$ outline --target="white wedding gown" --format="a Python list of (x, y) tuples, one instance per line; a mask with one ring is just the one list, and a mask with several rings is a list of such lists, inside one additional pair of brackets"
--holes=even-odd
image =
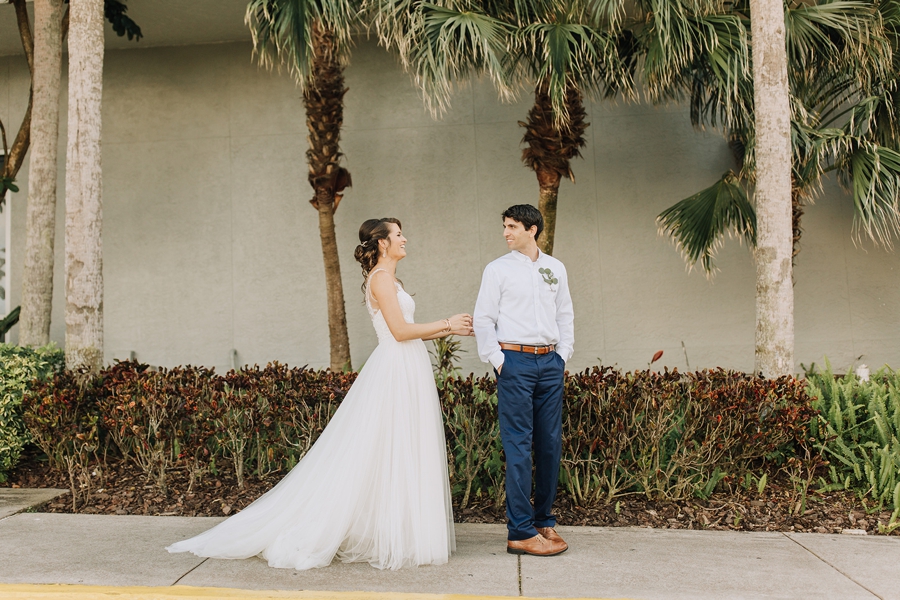
[[(202, 557), (240, 559), (260, 555), (271, 567), (301, 569), (329, 566), (335, 556), (346, 562), (367, 562), (376, 568), (395, 569), (405, 566), (446, 563), (455, 545), (445, 440), (440, 407), (428, 353), (423, 340), (395, 341), (380, 311), (373, 309), (366, 293), (367, 303), (379, 342), (325, 430), (301, 461), (271, 490), (237, 514), (200, 535), (168, 546), (168, 552), (188, 551)], [(398, 298), (405, 320), (412, 323), (416, 303), (397, 283)]]

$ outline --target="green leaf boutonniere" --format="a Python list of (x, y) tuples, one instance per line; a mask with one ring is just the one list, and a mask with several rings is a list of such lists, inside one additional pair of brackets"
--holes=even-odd
[(553, 274), (551, 269), (547, 268), (540, 268), (539, 271), (543, 278), (544, 282), (551, 286), (552, 286), (558, 283), (558, 279), (555, 278)]

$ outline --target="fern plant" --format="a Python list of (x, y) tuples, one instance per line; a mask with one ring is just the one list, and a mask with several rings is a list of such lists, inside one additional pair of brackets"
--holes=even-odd
[(844, 377), (836, 377), (828, 360), (822, 373), (815, 370), (807, 373), (808, 391), (813, 400), (813, 406), (821, 412), (821, 419), (813, 424), (813, 434), (819, 441), (820, 450), (830, 462), (826, 477), (819, 477), (822, 491), (841, 489), (853, 490), (862, 498), (871, 498), (880, 507), (893, 506), (893, 513), (888, 528), (900, 528), (900, 375), (887, 366), (876, 372), (866, 382), (849, 371)]

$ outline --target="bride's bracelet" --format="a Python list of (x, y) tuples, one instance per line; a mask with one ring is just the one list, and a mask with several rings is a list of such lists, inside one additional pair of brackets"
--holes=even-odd
[(446, 325), (445, 329), (440, 332), (442, 333), (450, 332), (452, 329), (452, 327), (450, 319), (443, 319), (444, 324)]

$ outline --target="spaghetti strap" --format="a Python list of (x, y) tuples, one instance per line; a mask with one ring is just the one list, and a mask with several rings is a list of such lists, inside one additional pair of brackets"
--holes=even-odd
[(384, 272), (388, 272), (383, 268), (379, 268), (374, 270), (369, 273), (367, 278), (365, 290), (365, 299), (366, 307), (372, 316), (377, 310), (372, 307), (370, 285), (372, 277), (375, 273), (383, 271)]

